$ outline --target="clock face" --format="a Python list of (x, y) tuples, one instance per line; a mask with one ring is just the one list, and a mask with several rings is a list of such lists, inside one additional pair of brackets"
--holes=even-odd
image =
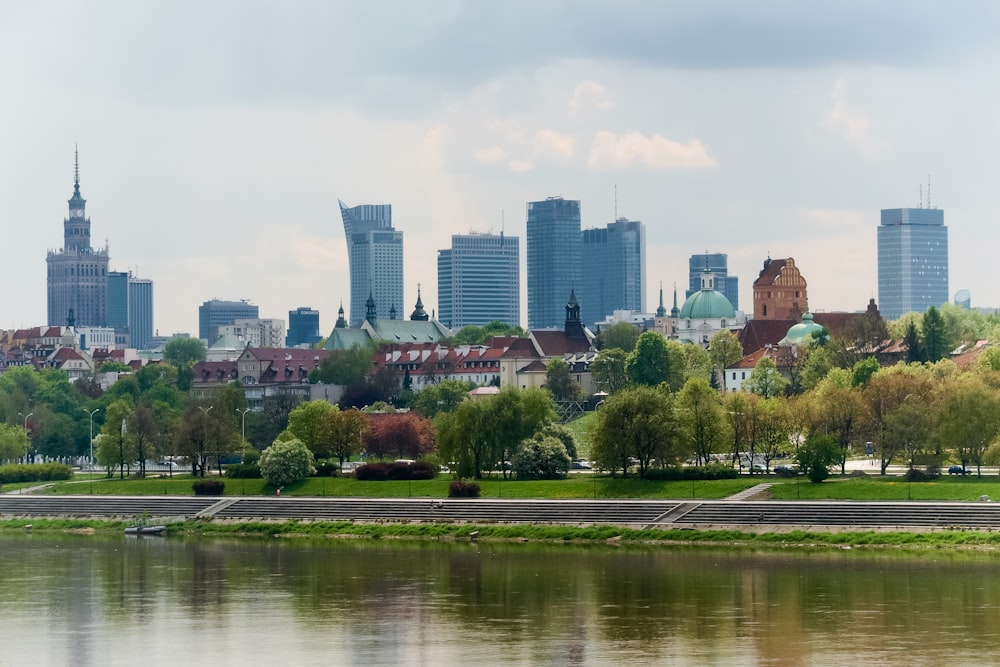
[(73, 212), (73, 216), (77, 218), (83, 217), (83, 211), (79, 209), (75, 209)]

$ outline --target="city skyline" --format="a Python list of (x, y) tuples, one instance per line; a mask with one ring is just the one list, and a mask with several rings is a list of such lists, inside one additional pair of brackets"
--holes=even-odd
[[(8, 7), (0, 24), (0, 58), (15, 65), (0, 70), (6, 98), (18, 101), (1, 109), (0, 191), (19, 244), (2, 265), (8, 290), (1, 319), (6, 327), (38, 326), (47, 320), (44, 254), (57, 247), (78, 142), (83, 189), (97, 249), (111, 241), (116, 267), (157, 283), (154, 323), (159, 335), (197, 331), (197, 305), (211, 298), (253, 300), (264, 317), (278, 317), (305, 302), (321, 312), (321, 333), (331, 331), (339, 304), (350, 304), (347, 250), (336, 200), (391, 203), (404, 240), (406, 285), (398, 314), (410, 312), (420, 283), (427, 312), (437, 311), (436, 252), (454, 234), (494, 231), (526, 239), (524, 203), (557, 195), (581, 201), (583, 229), (625, 216), (647, 225), (646, 304), (656, 304), (658, 287), (685, 286), (689, 255), (709, 249), (729, 254), (729, 274), (740, 277), (740, 304), (750, 303), (750, 285), (764, 256), (793, 257), (810, 279), (810, 305), (818, 310), (859, 310), (877, 293), (877, 232), (880, 210), (930, 204), (948, 210), (951, 291), (971, 289), (973, 306), (1000, 306), (1000, 286), (981, 274), (1000, 235), (991, 189), (1000, 174), (1000, 93), (992, 84), (1000, 9), (990, 3), (896, 5), (853, 2), (807, 8), (781, 3), (618, 3), (615, 7), (555, 1), (540, 7), (519, 1), (496, 6), (457, 2), (399, 7), (389, 15), (371, 6), (275, 6), (221, 1), (208, 7), (183, 2), (160, 7), (115, 3), (113, 12), (68, 2)], [(360, 37), (374, 25), (384, 40), (375, 52)], [(522, 326), (527, 324), (526, 272), (522, 258)]]

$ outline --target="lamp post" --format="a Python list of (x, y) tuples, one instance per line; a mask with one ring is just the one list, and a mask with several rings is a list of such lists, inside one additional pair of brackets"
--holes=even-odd
[[(203, 437), (204, 445), (207, 450), (207, 414), (215, 407), (210, 405), (207, 409), (203, 406), (199, 406), (199, 410), (203, 412), (204, 417), (203, 426)], [(207, 452), (206, 453), (204, 459), (201, 463), (201, 477), (205, 477), (205, 469), (207, 462)]]
[(19, 416), (23, 417), (23, 427), (26, 434), (28, 434), (29, 444), (29, 451), (30, 449), (30, 434), (28, 433), (27, 424), (29, 418), (34, 415), (32, 411), (26, 415), (18, 411)]
[(87, 411), (85, 408), (83, 409), (89, 413), (90, 421), (90, 467), (92, 471), (94, 464), (94, 454), (93, 445), (94, 441), (93, 430), (93, 417), (96, 412), (100, 410), (100, 408), (96, 408), (91, 411)]
[(241, 437), (245, 442), (245, 420), (246, 414), (252, 409), (248, 408), (242, 409), (237, 408), (236, 411), (237, 413), (241, 413), (242, 417), (241, 422)]

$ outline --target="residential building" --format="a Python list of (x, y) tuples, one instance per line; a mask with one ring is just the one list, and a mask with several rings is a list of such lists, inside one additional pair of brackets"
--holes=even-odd
[(578, 283), (575, 289), (580, 291), (581, 319), (589, 326), (594, 326), (616, 311), (645, 312), (645, 227), (641, 222), (620, 218), (604, 227), (583, 230), (581, 240), (582, 266), (588, 278)]
[(349, 206), (339, 200), (347, 244), (351, 287), (350, 316), (351, 327), (359, 327), (366, 316), (366, 301), (371, 296), (378, 305), (377, 317), (389, 319), (393, 309), (401, 308), (403, 303), (403, 233), (393, 228), (391, 204)]
[(284, 320), (268, 318), (250, 318), (248, 319), (236, 319), (232, 324), (220, 325), (218, 329), (218, 338), (232, 337), (242, 342), (244, 347), (248, 345), (261, 348), (284, 348), (285, 336)]
[(289, 323), (286, 343), (287, 347), (310, 347), (321, 340), (319, 320), (319, 311), (308, 307), (300, 307), (293, 311), (289, 311)]
[(47, 321), (50, 326), (92, 326), (103, 327), (108, 325), (108, 277), (109, 255), (107, 244), (103, 249), (94, 249), (91, 245), (91, 221), (86, 214), (86, 201), (80, 193), (79, 162), (77, 152), (75, 163), (73, 195), (69, 201), (68, 217), (64, 219), (64, 243), (62, 249), (47, 252)]
[(724, 253), (705, 253), (691, 255), (689, 259), (689, 287), (686, 291), (685, 298), (689, 297), (701, 289), (701, 274), (706, 268), (711, 270), (714, 276), (715, 289), (722, 293), (736, 310), (739, 311), (738, 289), (739, 277), (728, 275), (728, 255)]
[(943, 210), (934, 208), (883, 209), (877, 235), (878, 251), (878, 296), (880, 309), (885, 319), (894, 320), (911, 311), (922, 313), (930, 307), (947, 303), (949, 294), (948, 231), (944, 223)]
[(131, 272), (110, 271), (108, 275), (108, 304), (109, 318), (108, 325), (116, 331), (116, 346), (146, 349), (154, 336), (153, 323), (153, 284), (152, 280), (135, 277)]
[(526, 224), (528, 329), (558, 328), (562, 324), (566, 293), (582, 286), (582, 246), (580, 200), (566, 200), (559, 196), (527, 203), (527, 219)]
[(792, 258), (782, 259), (772, 259), (768, 257), (764, 262), (763, 267), (753, 286), (754, 320), (790, 320), (799, 321), (803, 313), (808, 310), (807, 283)]
[(205, 340), (207, 345), (211, 345), (219, 337), (219, 326), (234, 324), (237, 319), (256, 319), (260, 316), (258, 306), (251, 304), (248, 300), (234, 301), (225, 301), (214, 299), (204, 302), (199, 308), (199, 338)]
[(453, 331), (467, 325), (481, 326), (493, 321), (499, 321), (514, 325), (520, 325), (520, 265), (519, 238), (505, 235), (502, 231), (498, 236), (491, 233), (473, 233), (466, 235), (453, 235), (451, 248), (438, 250), (438, 319)]
[(256, 411), (262, 408), (266, 399), (278, 396), (289, 396), (297, 401), (316, 400), (327, 400), (334, 403), (341, 396), (339, 391), (331, 392), (328, 385), (311, 385), (308, 380), (309, 373), (320, 366), (323, 360), (329, 356), (329, 351), (297, 348), (264, 348), (246, 347), (236, 360), (198, 362), (193, 366), (191, 394), (193, 398), (200, 400), (208, 399), (236, 381), (243, 389), (249, 408)]

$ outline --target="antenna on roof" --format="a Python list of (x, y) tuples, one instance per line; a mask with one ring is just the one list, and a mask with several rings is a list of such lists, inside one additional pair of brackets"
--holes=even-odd
[(919, 187), (920, 189), (920, 193), (919, 208), (923, 209), (923, 186), (921, 183)]
[(614, 186), (614, 221), (618, 221), (618, 210), (617, 187), (617, 183)]
[(928, 182), (927, 201), (928, 209), (933, 208), (932, 204), (931, 193), (931, 183), (930, 174), (928, 174)]

